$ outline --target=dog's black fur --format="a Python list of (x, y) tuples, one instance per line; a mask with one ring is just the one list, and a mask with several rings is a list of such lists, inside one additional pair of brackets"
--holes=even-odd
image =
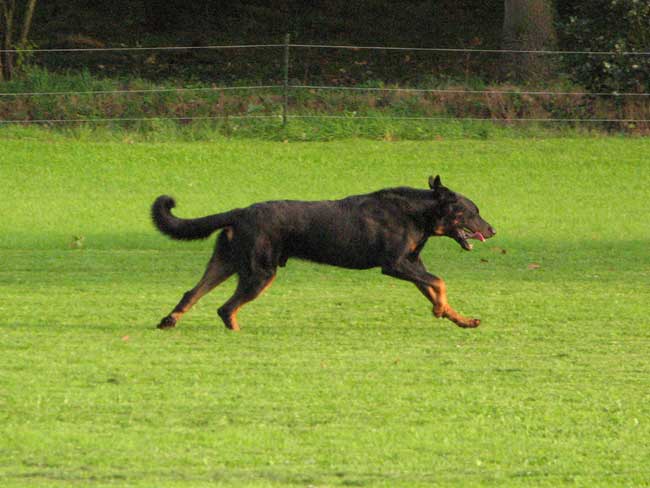
[(443, 186), (438, 176), (429, 178), (429, 191), (404, 187), (384, 189), (373, 193), (329, 201), (270, 201), (196, 219), (181, 219), (172, 215), (171, 210), (176, 204), (170, 196), (158, 196), (152, 207), (153, 222), (161, 232), (175, 239), (189, 240), (206, 238), (219, 229), (225, 229), (219, 236), (214, 252), (203, 277), (196, 287), (186, 293), (172, 312), (160, 322), (159, 328), (174, 327), (177, 321), (199, 298), (232, 275), (238, 273), (239, 283), (235, 293), (218, 311), (227, 328), (239, 330), (235, 314), (246, 303), (256, 298), (274, 279), (278, 266), (285, 266), (288, 259), (293, 257), (347, 268), (362, 269), (380, 267), (384, 274), (414, 283), (433, 305), (435, 317), (447, 317), (461, 327), (477, 327), (481, 321), (463, 317), (448, 305), (444, 281), (428, 273), (418, 255), (430, 236), (444, 236), (454, 238), (465, 251), (473, 249), (468, 239), (484, 240), (494, 235), (495, 231), (479, 214), (479, 210), (471, 200)]

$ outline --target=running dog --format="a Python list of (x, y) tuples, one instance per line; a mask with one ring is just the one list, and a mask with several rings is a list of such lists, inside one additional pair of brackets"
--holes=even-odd
[(274, 280), (278, 267), (284, 267), (290, 257), (352, 269), (380, 268), (383, 274), (413, 283), (432, 304), (435, 317), (445, 317), (464, 329), (477, 327), (481, 320), (460, 315), (448, 304), (445, 282), (427, 271), (419, 256), (428, 239), (433, 236), (446, 236), (452, 238), (466, 251), (473, 249), (469, 239), (483, 241), (495, 235), (495, 229), (479, 215), (479, 209), (471, 200), (443, 186), (439, 177), (429, 177), (429, 190), (402, 187), (383, 189), (369, 194), (350, 196), (340, 200), (312, 201), (270, 201), (194, 219), (179, 218), (170, 213), (176, 202), (169, 196), (159, 196), (152, 205), (153, 222), (160, 232), (176, 240), (203, 239), (222, 229), (204, 275), (194, 288), (186, 292), (171, 313), (162, 319), (158, 327), (162, 329), (174, 327), (179, 319), (204, 295), (234, 274), (238, 275), (238, 285), (234, 294), (217, 310), (227, 329), (240, 330), (235, 316), (242, 306), (258, 297)]

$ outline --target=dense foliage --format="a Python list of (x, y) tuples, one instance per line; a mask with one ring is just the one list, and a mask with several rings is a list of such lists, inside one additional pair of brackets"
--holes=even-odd
[[(600, 51), (621, 53), (613, 56), (591, 55), (570, 56), (567, 68), (576, 81), (594, 90), (603, 91), (649, 92), (650, 88), (650, 55), (627, 55), (622, 53), (650, 51), (650, 2), (634, 0), (593, 0), (589, 2), (577, 2), (561, 26), (565, 44), (575, 50)], [(593, 15), (593, 11), (598, 11), (600, 15)]]
[[(327, 2), (301, 2), (294, 0), (246, 0), (234, 2), (203, 0), (189, 3), (181, 0), (117, 0), (110, 2), (92, 2), (88, 0), (39, 2), (30, 39), (36, 48), (174, 45), (203, 45), (249, 43), (280, 43), (288, 32), (297, 43), (309, 43), (444, 47), (498, 48), (502, 46), (504, 2), (482, 2), (475, 0), (376, 0), (361, 2), (334, 0)], [(302, 50), (292, 53), (292, 76), (304, 83), (350, 84), (380, 79), (391, 82), (421, 82), (434, 77), (465, 79), (469, 76), (492, 80), (499, 76), (507, 59), (500, 55), (455, 53), (389, 53), (382, 51)], [(126, 73), (152, 79), (182, 78), (209, 81), (264, 80), (272, 83), (281, 77), (281, 52), (232, 50), (195, 52), (100, 53), (71, 55), (38, 55), (34, 60), (52, 69), (88, 67), (91, 71), (107, 75)], [(595, 51), (647, 51), (650, 43), (650, 2), (633, 0), (596, 0), (573, 2), (554, 1), (561, 49)], [(590, 88), (604, 90), (646, 91), (650, 74), (650, 56), (582, 56), (565, 59), (564, 70), (576, 81)]]
[[(488, 4), (471, 0), (390, 1), (352, 2), (338, 0), (317, 3), (286, 0), (225, 2), (201, 1), (188, 3), (183, 1), (119, 0), (112, 2), (90, 2), (86, 0), (73, 0), (69, 2), (54, 1), (41, 4), (34, 23), (33, 40), (38, 47), (82, 47), (174, 45), (187, 46), (226, 44), (281, 43), (288, 32), (297, 43), (362, 44), (401, 46), (469, 47), (498, 46), (503, 12), (502, 2)], [(133, 53), (95, 53), (91, 56), (80, 54), (75, 56), (50, 54), (36, 57), (37, 61), (51, 68), (84, 67), (103, 74), (126, 72), (152, 79), (176, 77), (213, 81), (256, 80), (274, 81), (282, 76), (281, 64), (282, 54), (280, 50)], [(412, 81), (443, 73), (485, 73), (496, 70), (495, 57), (437, 53), (399, 54), (373, 51), (355, 52), (334, 50), (320, 51), (302, 49), (292, 54), (292, 75), (302, 81), (339, 83), (381, 79), (385, 81)]]
[(457, 46), (466, 43), (476, 36), (497, 42), (503, 14), (502, 2), (482, 2), (475, 0), (376, 0), (360, 2), (333, 0), (326, 2), (303, 2), (295, 0), (252, 0), (230, 1), (199, 0), (192, 2), (181, 0), (116, 0), (109, 2), (95, 2), (87, 0), (53, 0), (40, 4), (34, 28), (40, 28), (38, 35), (43, 42), (54, 43), (70, 35), (89, 35), (105, 41), (147, 44), (155, 39), (175, 37), (180, 44), (227, 42), (279, 42), (287, 32), (304, 42), (371, 42), (384, 41), (388, 44)]

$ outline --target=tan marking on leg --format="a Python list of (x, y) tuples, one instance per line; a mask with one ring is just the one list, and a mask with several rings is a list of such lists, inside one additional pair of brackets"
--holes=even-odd
[(229, 318), (228, 317), (229, 322), (229, 326), (227, 326), (230, 330), (235, 331), (240, 331), (240, 328), (237, 321), (236, 316), (241, 306), (234, 311), (233, 311)]
[(447, 298), (446, 285), (444, 281), (438, 278), (429, 287), (418, 284), (416, 285), (423, 294), (433, 305), (433, 313), (438, 318), (446, 318), (450, 320), (460, 327), (467, 328), (472, 328), (476, 327), (480, 324), (480, 320), (471, 318), (464, 317), (453, 309), (448, 303)]
[[(227, 328), (234, 331), (240, 331), (236, 316), (240, 309), (246, 304), (260, 296), (266, 289), (268, 289), (275, 279), (277, 275), (273, 275), (264, 283), (260, 289), (248, 294), (244, 294), (239, 287), (233, 296), (219, 309), (219, 314)], [(228, 308), (234, 305), (234, 306), (230, 313), (227, 313)]]
[(449, 306), (447, 300), (446, 284), (443, 280), (438, 278), (432, 282), (432, 286), (431, 286), (434, 291), (436, 297), (436, 301), (434, 304), (434, 315), (439, 318), (442, 317)]

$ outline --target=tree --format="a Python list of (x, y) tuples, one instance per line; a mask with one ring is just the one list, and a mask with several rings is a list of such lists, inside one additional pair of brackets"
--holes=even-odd
[[(502, 36), (502, 43), (503, 49), (533, 51), (557, 49), (557, 37), (554, 22), (554, 9), (551, 0), (505, 0), (505, 6)], [(507, 56), (507, 60), (504, 65), (506, 77), (515, 79), (519, 81), (536, 81), (548, 79), (552, 74), (557, 61), (549, 55), (526, 53), (515, 53)]]
[[(15, 53), (11, 51), (17, 47), (22, 48), (26, 47), (29, 33), (36, 4), (36, 0), (27, 0), (23, 2), (12, 0), (0, 0), (0, 31), (1, 35), (0, 66), (0, 81), (12, 79), (14, 69), (14, 63)], [(17, 10), (21, 7), (24, 12), (22, 25), (19, 31), (17, 29), (18, 17)], [(18, 33), (18, 42), (14, 44), (14, 36)]]

